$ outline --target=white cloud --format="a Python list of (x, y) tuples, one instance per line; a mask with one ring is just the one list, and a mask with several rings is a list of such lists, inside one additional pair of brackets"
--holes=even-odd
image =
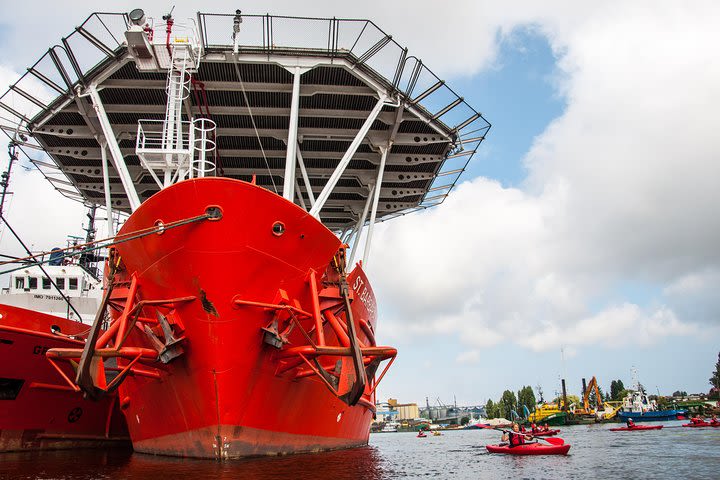
[[(64, 247), (67, 235), (85, 235), (81, 228), (87, 219), (83, 216), (86, 211), (83, 205), (60, 196), (35, 168), (27, 170), (15, 164), (10, 182), (10, 189), (13, 193), (10, 203), (6, 205), (5, 214), (11, 226), (33, 252), (48, 251), (55, 246)], [(3, 253), (21, 256), (26, 256), (25, 251), (6, 227), (2, 224), (0, 242)]]
[(475, 364), (479, 362), (481, 358), (480, 351), (476, 350), (470, 350), (468, 351), (464, 351), (457, 355), (456, 359), (457, 363), (464, 364)]
[[(711, 107), (720, 103), (720, 66), (708, 46), (720, 42), (715, 22), (720, 6), (706, 1), (687, 7), (676, 3), (618, 2), (582, 16), (553, 4), (542, 13), (519, 15), (502, 28), (528, 21), (547, 36), (558, 59), (560, 88), (568, 107), (537, 139), (524, 160), (530, 175), (520, 189), (506, 188), (482, 178), (462, 184), (442, 207), (383, 226), (378, 235), (370, 266), (383, 302), (392, 303), (390, 323), (412, 322), (414, 332), (421, 324), (429, 332), (446, 331), (453, 324), (459, 338), (470, 345), (483, 346), (509, 340), (535, 350), (599, 343), (608, 346), (635, 344), (650, 345), (667, 335), (692, 334), (701, 320), (717, 322), (720, 306), (715, 299), (719, 277), (703, 275), (704, 283), (713, 287), (694, 297), (705, 309), (690, 309), (676, 294), (702, 271), (720, 271), (720, 216), (716, 215), (720, 200), (717, 132), (720, 120)], [(631, 298), (616, 303), (603, 300), (626, 282), (645, 284), (658, 291), (655, 299)]]
[(518, 343), (537, 351), (544, 351), (551, 350), (570, 342), (574, 345), (583, 345), (598, 344), (611, 348), (634, 346), (647, 346), (653, 344), (662, 337), (680, 335), (689, 335), (698, 332), (697, 326), (690, 324), (684, 324), (678, 320), (674, 313), (666, 308), (661, 308), (649, 313), (645, 312), (635, 304), (626, 303), (618, 306), (612, 306), (588, 318), (581, 319), (571, 325), (560, 327), (553, 325), (548, 328), (528, 335), (522, 338)]

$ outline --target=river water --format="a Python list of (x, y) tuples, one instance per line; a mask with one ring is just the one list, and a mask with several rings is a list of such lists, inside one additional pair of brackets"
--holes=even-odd
[(508, 478), (517, 479), (610, 479), (667, 478), (720, 479), (720, 429), (707, 428), (703, 429), (680, 428), (681, 422), (667, 422), (663, 430), (639, 432), (611, 432), (607, 429), (615, 425), (572, 426), (562, 428), (560, 436), (573, 446), (567, 456), (520, 457), (487, 453), (483, 445), (498, 442), (501, 433), (489, 430), (448, 431), (439, 437), (416, 438), (414, 433), (392, 433), (372, 434), (368, 447), (335, 452), (221, 462), (177, 459), (136, 454), (121, 449), (0, 454), (0, 479), (60, 479), (64, 480), (117, 479), (180, 480), (205, 479), (313, 479), (362, 480), (419, 478), (458, 479)]

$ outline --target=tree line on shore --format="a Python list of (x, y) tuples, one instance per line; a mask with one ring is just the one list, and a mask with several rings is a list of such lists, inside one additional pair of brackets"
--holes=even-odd
[[(537, 403), (534, 390), (529, 386), (524, 386), (516, 393), (511, 390), (505, 390), (500, 399), (496, 403), (489, 398), (485, 406), (486, 418), (499, 418), (512, 419), (514, 412), (521, 417), (525, 417), (523, 407), (527, 407), (528, 411), (533, 412)], [(603, 395), (602, 389), (598, 386), (598, 391), (604, 401), (622, 401), (631, 390), (626, 389), (622, 381), (618, 379), (611, 382), (609, 391)], [(711, 387), (707, 398), (720, 400), (720, 352), (717, 363), (709, 381)], [(574, 404), (580, 406), (585, 392), (581, 392), (581, 396), (567, 395), (568, 406)], [(650, 399), (656, 399), (661, 407), (671, 402), (672, 398), (661, 397), (651, 394)], [(589, 404), (594, 406), (598, 404), (594, 390), (588, 396)], [(673, 393), (672, 397), (687, 397), (687, 392), (678, 390)], [(556, 397), (552, 402), (558, 404), (562, 397)], [(540, 402), (543, 402), (542, 390), (539, 390), (540, 396)]]
[[(485, 414), (487, 418), (500, 418), (511, 419), (515, 416), (513, 412), (517, 413), (520, 417), (524, 417), (524, 406), (532, 413), (538, 403), (536, 399), (535, 392), (531, 386), (524, 386), (516, 393), (511, 390), (505, 390), (499, 400), (495, 402), (489, 398), (485, 406)], [(629, 390), (625, 389), (622, 380), (612, 380), (610, 387), (610, 392), (603, 395), (602, 388), (597, 388), (604, 402), (612, 400), (620, 401), (628, 394)], [(575, 404), (579, 406), (582, 405), (581, 400), (583, 396), (583, 391), (580, 396), (569, 394), (567, 396), (568, 405)], [(592, 391), (588, 398), (590, 405), (597, 405), (597, 399), (594, 391)], [(561, 397), (556, 397), (552, 403), (560, 404)], [(720, 357), (719, 355), (718, 368), (720, 372)], [(543, 401), (541, 393), (540, 403)]]

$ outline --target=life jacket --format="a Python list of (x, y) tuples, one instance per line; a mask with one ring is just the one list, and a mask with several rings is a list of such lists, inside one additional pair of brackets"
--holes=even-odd
[(518, 446), (525, 443), (523, 434), (513, 432), (509, 432), (509, 446), (512, 447)]

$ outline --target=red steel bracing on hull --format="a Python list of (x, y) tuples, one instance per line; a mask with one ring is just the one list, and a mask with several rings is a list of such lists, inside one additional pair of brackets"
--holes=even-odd
[[(143, 452), (209, 458), (223, 458), (336, 449), (366, 444), (374, 411), (375, 389), (397, 354), (395, 348), (375, 346), (376, 307), (374, 294), (360, 264), (346, 275), (344, 263), (345, 247), (337, 237), (306, 211), (279, 196), (249, 183), (222, 178), (204, 178), (180, 182), (152, 196), (127, 220), (120, 234), (191, 218), (214, 209), (216, 217), (117, 245), (109, 260), (113, 270), (108, 279), (116, 292), (108, 307), (113, 319), (108, 331), (94, 344), (97, 387), (105, 389), (103, 360), (112, 354), (125, 374), (117, 386), (135, 450)], [(173, 346), (173, 355), (163, 357), (158, 344)], [(53, 357), (81, 356), (76, 352), (54, 351)], [(376, 376), (380, 364), (388, 359), (384, 369)]]

